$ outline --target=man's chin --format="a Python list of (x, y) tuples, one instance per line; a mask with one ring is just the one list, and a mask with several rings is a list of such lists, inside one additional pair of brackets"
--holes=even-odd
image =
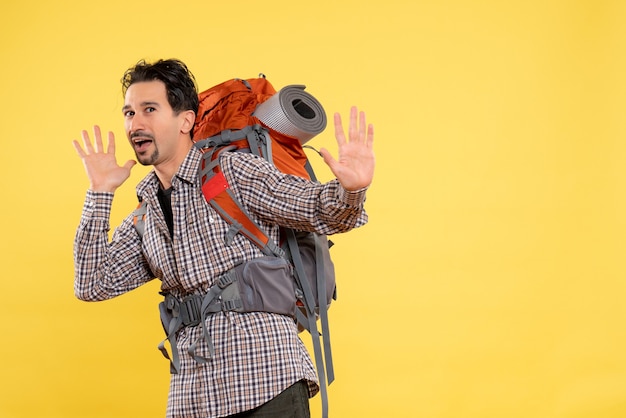
[(154, 155), (145, 155), (137, 154), (136, 152), (136, 159), (141, 165), (145, 166), (149, 166), (153, 165), (155, 160), (157, 156), (153, 154)]

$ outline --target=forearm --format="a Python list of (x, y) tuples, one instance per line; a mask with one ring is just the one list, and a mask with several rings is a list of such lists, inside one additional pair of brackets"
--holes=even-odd
[(108, 233), (110, 228), (109, 219), (113, 194), (89, 191), (87, 194), (80, 223), (76, 233), (74, 245), (74, 255), (75, 277), (74, 288), (76, 297), (82, 300), (91, 301), (98, 301), (112, 298), (135, 288), (151, 279), (149, 272), (143, 265), (138, 238), (133, 241), (131, 231), (116, 231), (118, 238), (109, 243)]
[(330, 234), (345, 232), (364, 225), (368, 222), (368, 216), (364, 208), (367, 188), (360, 189), (355, 191), (348, 191), (343, 188), (336, 179), (323, 185), (319, 198), (316, 212), (312, 218), (313, 222), (317, 223), (316, 230), (321, 233)]
[(239, 192), (251, 211), (264, 222), (302, 230), (314, 231), (319, 233), (330, 234), (341, 233), (363, 225), (368, 221), (364, 207), (366, 188), (355, 191), (346, 191), (336, 179), (325, 184), (313, 183), (304, 179), (281, 173), (261, 159), (243, 154), (243, 156), (224, 156), (222, 160), (229, 183), (236, 184)]

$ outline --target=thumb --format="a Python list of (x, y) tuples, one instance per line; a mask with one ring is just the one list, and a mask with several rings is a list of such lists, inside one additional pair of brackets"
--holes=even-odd
[(129, 171), (138, 163), (134, 160), (129, 160), (124, 164), (124, 168), (128, 169)]
[(321, 148), (319, 152), (322, 156), (324, 161), (331, 169), (334, 173), (334, 167), (337, 163), (336, 159), (332, 156), (330, 152), (325, 148)]

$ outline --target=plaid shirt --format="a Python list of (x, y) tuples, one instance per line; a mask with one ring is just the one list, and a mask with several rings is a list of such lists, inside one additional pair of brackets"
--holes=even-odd
[[(112, 193), (88, 191), (74, 245), (75, 275), (75, 293), (80, 299), (92, 301), (109, 299), (134, 289), (156, 277), (162, 281), (162, 290), (179, 297), (193, 293), (204, 293), (220, 275), (236, 265), (262, 255), (258, 248), (239, 233), (229, 247), (223, 241), (229, 226), (206, 202), (201, 191), (198, 175), (201, 154), (193, 147), (172, 180), (173, 237), (169, 232), (157, 196), (159, 181), (153, 171), (137, 185), (137, 193), (147, 204), (144, 238), (140, 239), (133, 225), (133, 214), (129, 215), (114, 232), (110, 243), (108, 238), (109, 218), (113, 197)], [(187, 354), (187, 348), (201, 336), (202, 328), (198, 326), (181, 329), (177, 337), (181, 366), (179, 373), (172, 375), (167, 410), (167, 417), (221, 417), (252, 409), (268, 401), (295, 382), (305, 378), (309, 382), (310, 397), (319, 390), (314, 366), (291, 318), (265, 312), (243, 313), (228, 312), (208, 316), (206, 321), (215, 349), (215, 355), (205, 364), (199, 364)], [(367, 216), (363, 208), (365, 190), (350, 192), (343, 189), (335, 179), (322, 185), (280, 173), (270, 164), (261, 158), (246, 153), (223, 153), (221, 160), (222, 169), (231, 188), (255, 220), (278, 242), (279, 232), (278, 225), (330, 234), (344, 232), (367, 223)], [(201, 344), (196, 351), (197, 355), (208, 357), (207, 344)]]

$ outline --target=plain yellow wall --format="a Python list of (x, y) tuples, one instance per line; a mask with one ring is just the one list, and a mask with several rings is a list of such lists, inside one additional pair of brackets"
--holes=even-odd
[[(249, 78), (263, 71), (277, 88), (302, 82), (330, 113), (358, 104), (376, 126), (377, 176), (368, 196), (369, 225), (334, 239), (340, 298), (331, 309), (337, 381), (329, 388), (332, 417), (523, 418), (626, 417), (626, 142), (626, 60), (626, 2), (618, 0), (445, 1), (200, 1), (104, 2), (24, 0), (0, 5), (0, 190), (2, 194), (0, 306), (0, 418), (127, 418), (164, 416), (169, 367), (155, 347), (163, 337), (157, 315), (158, 286), (156, 282), (114, 300), (89, 305), (73, 297), (72, 243), (88, 181), (70, 142), (95, 123), (117, 134), (119, 160), (133, 157), (123, 135), (119, 78), (136, 60), (176, 57), (188, 63), (203, 89), (233, 77)], [(115, 225), (135, 206), (134, 186), (147, 171), (136, 166), (131, 179), (117, 193), (111, 222)], [(336, 150), (331, 128), (310, 143)], [(329, 180), (329, 171), (316, 159), (319, 176)], [(320, 413), (318, 396), (312, 402), (314, 417)]]

